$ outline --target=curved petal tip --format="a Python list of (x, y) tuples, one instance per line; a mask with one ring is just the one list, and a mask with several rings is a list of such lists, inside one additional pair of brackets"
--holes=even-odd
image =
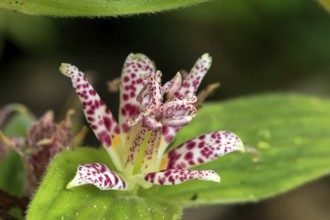
[(95, 186), (101, 190), (126, 190), (127, 186), (125, 182), (119, 176), (109, 169), (106, 165), (98, 163), (93, 163), (95, 164), (89, 164), (79, 165), (77, 172), (74, 178), (67, 184), (66, 189), (70, 189), (74, 187), (83, 185), (87, 184), (91, 184)]

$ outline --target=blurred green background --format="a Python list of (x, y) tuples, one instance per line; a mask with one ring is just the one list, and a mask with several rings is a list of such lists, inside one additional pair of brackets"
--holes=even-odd
[[(0, 11), (0, 106), (14, 102), (23, 103), (39, 116), (48, 109), (54, 109), (59, 117), (77, 100), (73, 95), (69, 80), (60, 74), (58, 69), (61, 62), (67, 62), (77, 65), (80, 69), (88, 72), (97, 90), (113, 111), (117, 112), (119, 95), (107, 93), (106, 81), (120, 76), (122, 64), (130, 52), (143, 52), (156, 62), (157, 67), (163, 72), (164, 81), (170, 78), (181, 68), (189, 70), (200, 55), (207, 51), (213, 58), (213, 65), (202, 85), (220, 81), (222, 86), (209, 100), (222, 100), (240, 96), (269, 92), (287, 91), (329, 97), (330, 91), (330, 15), (314, 0), (235, 0), (218, 0), (193, 7), (154, 15), (141, 15), (117, 18), (64, 18), (28, 16), (12, 12)], [(330, 212), (325, 204), (330, 204), (329, 180), (325, 179), (282, 196), (253, 205), (219, 206), (187, 212), (185, 219), (273, 219), (315, 219), (329, 219)], [(91, 135), (87, 143), (94, 144), (98, 143)]]

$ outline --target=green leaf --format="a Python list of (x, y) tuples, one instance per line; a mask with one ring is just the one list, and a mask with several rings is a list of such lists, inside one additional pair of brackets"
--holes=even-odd
[(104, 163), (111, 167), (110, 160), (104, 150), (88, 149), (82, 149), (67, 151), (60, 154), (52, 161), (47, 173), (28, 210), (27, 219), (86, 219), (90, 218), (101, 219), (160, 219), (174, 219), (179, 217), (181, 213), (181, 206), (188, 206), (217, 203), (231, 203), (257, 201), (282, 193), (325, 175), (330, 172), (330, 105), (330, 101), (317, 98), (296, 95), (272, 94), (238, 99), (221, 103), (208, 104), (200, 111), (198, 116), (189, 127), (184, 128), (179, 132), (178, 137), (174, 146), (202, 133), (218, 130), (230, 130), (238, 134), (246, 145), (256, 147), (260, 154), (259, 161), (253, 161), (254, 154), (249, 153), (232, 153), (211, 163), (196, 168), (199, 169), (214, 169), (222, 176), (222, 183), (193, 181), (174, 186), (155, 186), (140, 193), (140, 197), (132, 196), (128, 192), (106, 191), (101, 191), (92, 186), (78, 187), (67, 191), (65, 187), (75, 174), (78, 164), (97, 162)]
[(17, 207), (12, 207), (14, 208), (11, 208), (8, 212), (11, 216), (18, 220), (23, 220), (24, 218), (23, 213), (21, 209)]
[(318, 1), (330, 14), (330, 0), (318, 0)]
[[(23, 196), (24, 190), (24, 171), (22, 162), (18, 154), (14, 151), (10, 151), (5, 154), (4, 158), (0, 160), (0, 189), (1, 189), (13, 195), (18, 196)], [(18, 137), (16, 136), (22, 137), (26, 137), (28, 129), (35, 119), (27, 110), (24, 106), (18, 105), (13, 105), (13, 108), (17, 110), (17, 113), (14, 114), (6, 124), (3, 131), (4, 131), (5, 135), (9, 136)]]
[(28, 129), (35, 120), (36, 120), (34, 116), (22, 105), (16, 104), (12, 104), (13, 108), (17, 111), (9, 120), (9, 121), (5, 123), (5, 126), (3, 130), (6, 136), (13, 136), (26, 137)]
[(52, 161), (45, 177), (42, 183), (30, 205), (27, 216), (27, 220), (31, 219), (35, 220), (42, 219), (114, 219), (135, 219), (139, 220), (152, 219), (177, 219), (181, 214), (181, 207), (158, 199), (143, 197), (139, 197), (130, 195), (126, 192), (106, 191), (101, 191), (95, 187), (91, 186), (84, 186), (76, 188), (72, 190), (66, 190), (67, 183), (72, 179), (75, 174), (78, 164), (85, 163), (100, 162), (106, 164), (110, 167), (109, 158), (107, 154), (104, 150), (100, 150), (88, 148), (80, 148), (74, 151), (67, 151), (60, 154)]
[(12, 151), (11, 151), (6, 154), (4, 158), (0, 160), (0, 189), (5, 191), (15, 196), (23, 196), (24, 190), (24, 175), (23, 166), (19, 156), (16, 152)]
[(274, 196), (330, 173), (330, 100), (295, 95), (273, 94), (238, 99), (218, 104), (209, 104), (199, 111), (198, 115), (190, 125), (180, 131), (175, 145), (203, 133), (219, 130), (229, 130), (238, 134), (247, 146), (254, 146), (259, 151), (260, 157), (255, 163), (252, 159), (254, 155), (250, 153), (232, 153), (208, 164), (196, 168), (198, 169), (214, 169), (221, 175), (221, 183), (197, 182), (190, 182), (170, 187), (154, 187), (153, 191), (158, 191), (157, 196), (188, 206), (201, 204), (222, 203), (232, 203), (256, 201)]
[(71, 1), (65, 0), (4, 0), (0, 2), (0, 8), (12, 10), (28, 14), (39, 15), (69, 16), (111, 16), (128, 15), (142, 13), (150, 13), (182, 7), (185, 7), (207, 1), (208, 0), (151, 0), (147, 1), (143, 0), (69, 0)]
[(59, 41), (60, 37), (55, 25), (52, 20), (45, 17), (30, 16), (16, 13), (8, 12), (2, 12), (0, 19), (0, 28), (4, 35), (15, 44), (20, 47), (31, 52), (50, 50), (59, 47)]

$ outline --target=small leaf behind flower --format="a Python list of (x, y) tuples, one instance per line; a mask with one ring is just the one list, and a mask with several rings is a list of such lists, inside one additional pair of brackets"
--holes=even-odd
[(15, 196), (23, 196), (24, 190), (24, 175), (23, 166), (20, 159), (19, 155), (15, 152), (13, 151), (9, 151), (0, 161), (0, 190), (3, 190)]
[(26, 137), (27, 133), (27, 131), (30, 126), (35, 120), (35, 118), (28, 114), (18, 113), (19, 114), (15, 114), (6, 124), (3, 131), (7, 136), (13, 136)]
[[(5, 191), (13, 195), (18, 196), (23, 196), (24, 176), (23, 166), (19, 156), (16, 152), (12, 151), (8, 151), (4, 156), (4, 157), (0, 162), (0, 189)], [(6, 135), (10, 136), (14, 136), (25, 137), (28, 128), (33, 122), (35, 120), (33, 116), (25, 112), (16, 113), (10, 118), (8, 122), (6, 122), (3, 131)]]

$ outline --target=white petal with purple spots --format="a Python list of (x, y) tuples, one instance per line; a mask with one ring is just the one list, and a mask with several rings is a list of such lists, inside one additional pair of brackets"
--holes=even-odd
[(157, 185), (176, 185), (191, 180), (200, 180), (209, 181), (220, 182), (220, 177), (215, 171), (211, 170), (187, 170), (167, 169), (169, 170), (164, 170), (157, 172), (149, 173), (145, 175), (144, 179), (147, 181)]
[(218, 158), (224, 155), (233, 151), (240, 150), (244, 151), (244, 147), (240, 139), (233, 133), (226, 131), (219, 132), (214, 132), (202, 135), (196, 138), (190, 140), (184, 143), (176, 148), (172, 150), (167, 154), (168, 160), (168, 164), (167, 169), (185, 169), (201, 164), (209, 162)]
[(144, 74), (154, 74), (155, 70), (154, 65), (148, 57), (142, 54), (134, 54), (132, 53), (128, 55), (124, 64), (121, 78), (120, 97), (119, 123), (121, 129), (124, 133), (128, 133), (129, 127), (127, 124), (127, 121), (133, 118), (137, 113), (139, 109), (140, 104), (137, 100), (137, 96), (145, 85), (147, 82), (140, 77)]
[(67, 186), (68, 189), (78, 186), (87, 184), (91, 184), (97, 187), (102, 190), (126, 190), (127, 186), (123, 179), (121, 178), (107, 167), (106, 165), (98, 163), (93, 163), (95, 164), (89, 164), (79, 165), (76, 175), (73, 179)]

